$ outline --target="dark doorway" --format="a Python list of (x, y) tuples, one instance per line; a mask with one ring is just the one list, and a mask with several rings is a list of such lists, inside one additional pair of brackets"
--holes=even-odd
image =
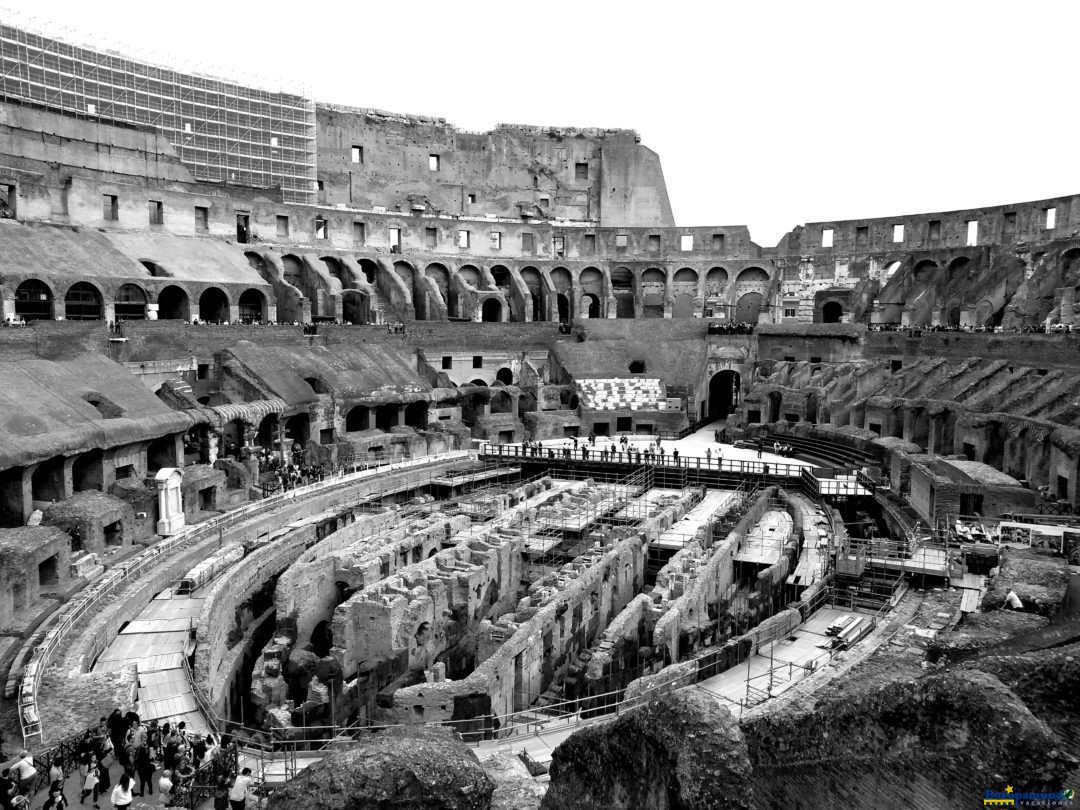
[(838, 302), (830, 301), (825, 303), (822, 309), (822, 321), (825, 323), (839, 323), (843, 315), (843, 306)]
[(733, 370), (723, 370), (713, 375), (709, 383), (708, 406), (708, 415), (710, 419), (724, 418), (737, 408), (739, 401), (740, 374)]
[(773, 423), (780, 421), (780, 409), (782, 401), (782, 395), (778, 392), (773, 392), (768, 395), (769, 415), (768, 422)]
[(250, 217), (246, 214), (236, 214), (236, 239), (238, 244), (245, 244), (249, 242), (250, 230)]
[(51, 291), (45, 283), (35, 279), (30, 279), (20, 284), (15, 290), (15, 313), (17, 317), (27, 321), (42, 319), (50, 321), (53, 317), (53, 299)]
[(69, 289), (65, 297), (65, 319), (70, 320), (100, 320), (102, 316), (102, 298), (96, 287), (86, 282), (78, 282)]
[(502, 318), (502, 306), (499, 300), (494, 298), (488, 298), (483, 302), (482, 309), (482, 320), (485, 322), (499, 322)]
[(558, 293), (557, 297), (558, 317), (559, 323), (569, 323), (570, 319), (570, 307), (568, 298), (564, 294)]
[(513, 384), (513, 373), (511, 369), (507, 367), (504, 367), (499, 369), (496, 375), (496, 381), (508, 385)]
[(189, 305), (187, 293), (182, 289), (174, 285), (170, 285), (161, 290), (158, 296), (158, 318), (162, 320), (167, 319), (189, 320)]
[(229, 304), (226, 294), (221, 290), (215, 287), (209, 287), (201, 294), (199, 302), (199, 319), (211, 323), (219, 323), (229, 320)]

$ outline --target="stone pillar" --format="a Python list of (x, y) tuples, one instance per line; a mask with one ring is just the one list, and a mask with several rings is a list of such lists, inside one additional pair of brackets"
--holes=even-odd
[(182, 470), (175, 468), (162, 468), (157, 473), (155, 477), (159, 500), (158, 507), (159, 519), (157, 523), (157, 534), (167, 536), (179, 532), (185, 525), (181, 488)]
[(397, 426), (405, 426), (406, 422), (406, 418), (405, 414), (406, 410), (406, 406), (403, 404), (398, 406), (397, 417)]
[(221, 441), (221, 435), (218, 431), (207, 429), (207, 453), (208, 463), (212, 465), (219, 457)]

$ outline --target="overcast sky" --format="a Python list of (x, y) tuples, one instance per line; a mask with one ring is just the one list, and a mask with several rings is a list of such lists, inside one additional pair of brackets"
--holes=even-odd
[(279, 2), (89, 3), (83, 0), (0, 0), (0, 6), (75, 30), (73, 37), (169, 64), (229, 75), (241, 72), (301, 82), (315, 100), (441, 117), (466, 130), (487, 130), (499, 122), (633, 128), (661, 157), (677, 225), (747, 225), (758, 244), (773, 246), (788, 229), (804, 222), (948, 210), (1023, 201), (1080, 192), (1076, 144), (1079, 2), (936, 0), (932, 2), (655, 2), (437, 2), (431, 0), (286, 3)]

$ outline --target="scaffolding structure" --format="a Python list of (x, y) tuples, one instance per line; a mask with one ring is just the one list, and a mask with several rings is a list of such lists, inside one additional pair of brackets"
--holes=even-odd
[(316, 192), (316, 127), (314, 102), (300, 94), (247, 87), (236, 82), (141, 62), (113, 52), (71, 43), (0, 20), (0, 100), (106, 124), (156, 130), (172, 144), (178, 157), (197, 181), (258, 188), (281, 187), (285, 203), (314, 204)]

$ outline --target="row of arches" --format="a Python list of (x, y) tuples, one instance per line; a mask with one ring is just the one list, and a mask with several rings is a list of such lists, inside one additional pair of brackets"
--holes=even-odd
[[(114, 299), (114, 312), (116, 320), (142, 320), (148, 318), (150, 303), (157, 303), (157, 319), (170, 320), (190, 320), (194, 317), (211, 322), (230, 321), (231, 304), (229, 295), (219, 287), (209, 286), (202, 291), (194, 311), (187, 291), (176, 285), (168, 285), (159, 291), (154, 302), (146, 290), (137, 284), (125, 283), (117, 289)], [(26, 321), (51, 320), (61, 316), (67, 320), (102, 320), (105, 316), (104, 296), (100, 288), (88, 281), (76, 282), (67, 289), (61, 302), (56, 300), (51, 287), (41, 279), (28, 279), (17, 286), (14, 293), (15, 316)], [(267, 297), (262, 291), (252, 288), (242, 292), (237, 300), (238, 318), (241, 322), (261, 321), (267, 318)]]
[[(712, 267), (707, 270), (684, 267), (671, 272), (658, 268), (633, 269), (624, 266), (612, 268), (607, 275), (598, 267), (588, 266), (576, 271), (562, 265), (543, 270), (532, 264), (513, 270), (500, 263), (486, 269), (467, 262), (455, 270), (438, 261), (421, 268), (403, 258), (393, 263), (393, 274), (411, 295), (417, 319), (439, 318), (441, 311), (452, 317), (475, 317), (483, 321), (558, 320), (565, 323), (574, 318), (604, 318), (664, 317), (669, 306), (673, 318), (707, 315), (706, 299), (733, 293), (733, 307), (743, 298), (744, 320), (755, 321), (770, 282), (770, 273), (761, 267), (745, 267), (732, 276), (725, 267)], [(477, 310), (465, 312), (461, 292), (477, 293)]]

